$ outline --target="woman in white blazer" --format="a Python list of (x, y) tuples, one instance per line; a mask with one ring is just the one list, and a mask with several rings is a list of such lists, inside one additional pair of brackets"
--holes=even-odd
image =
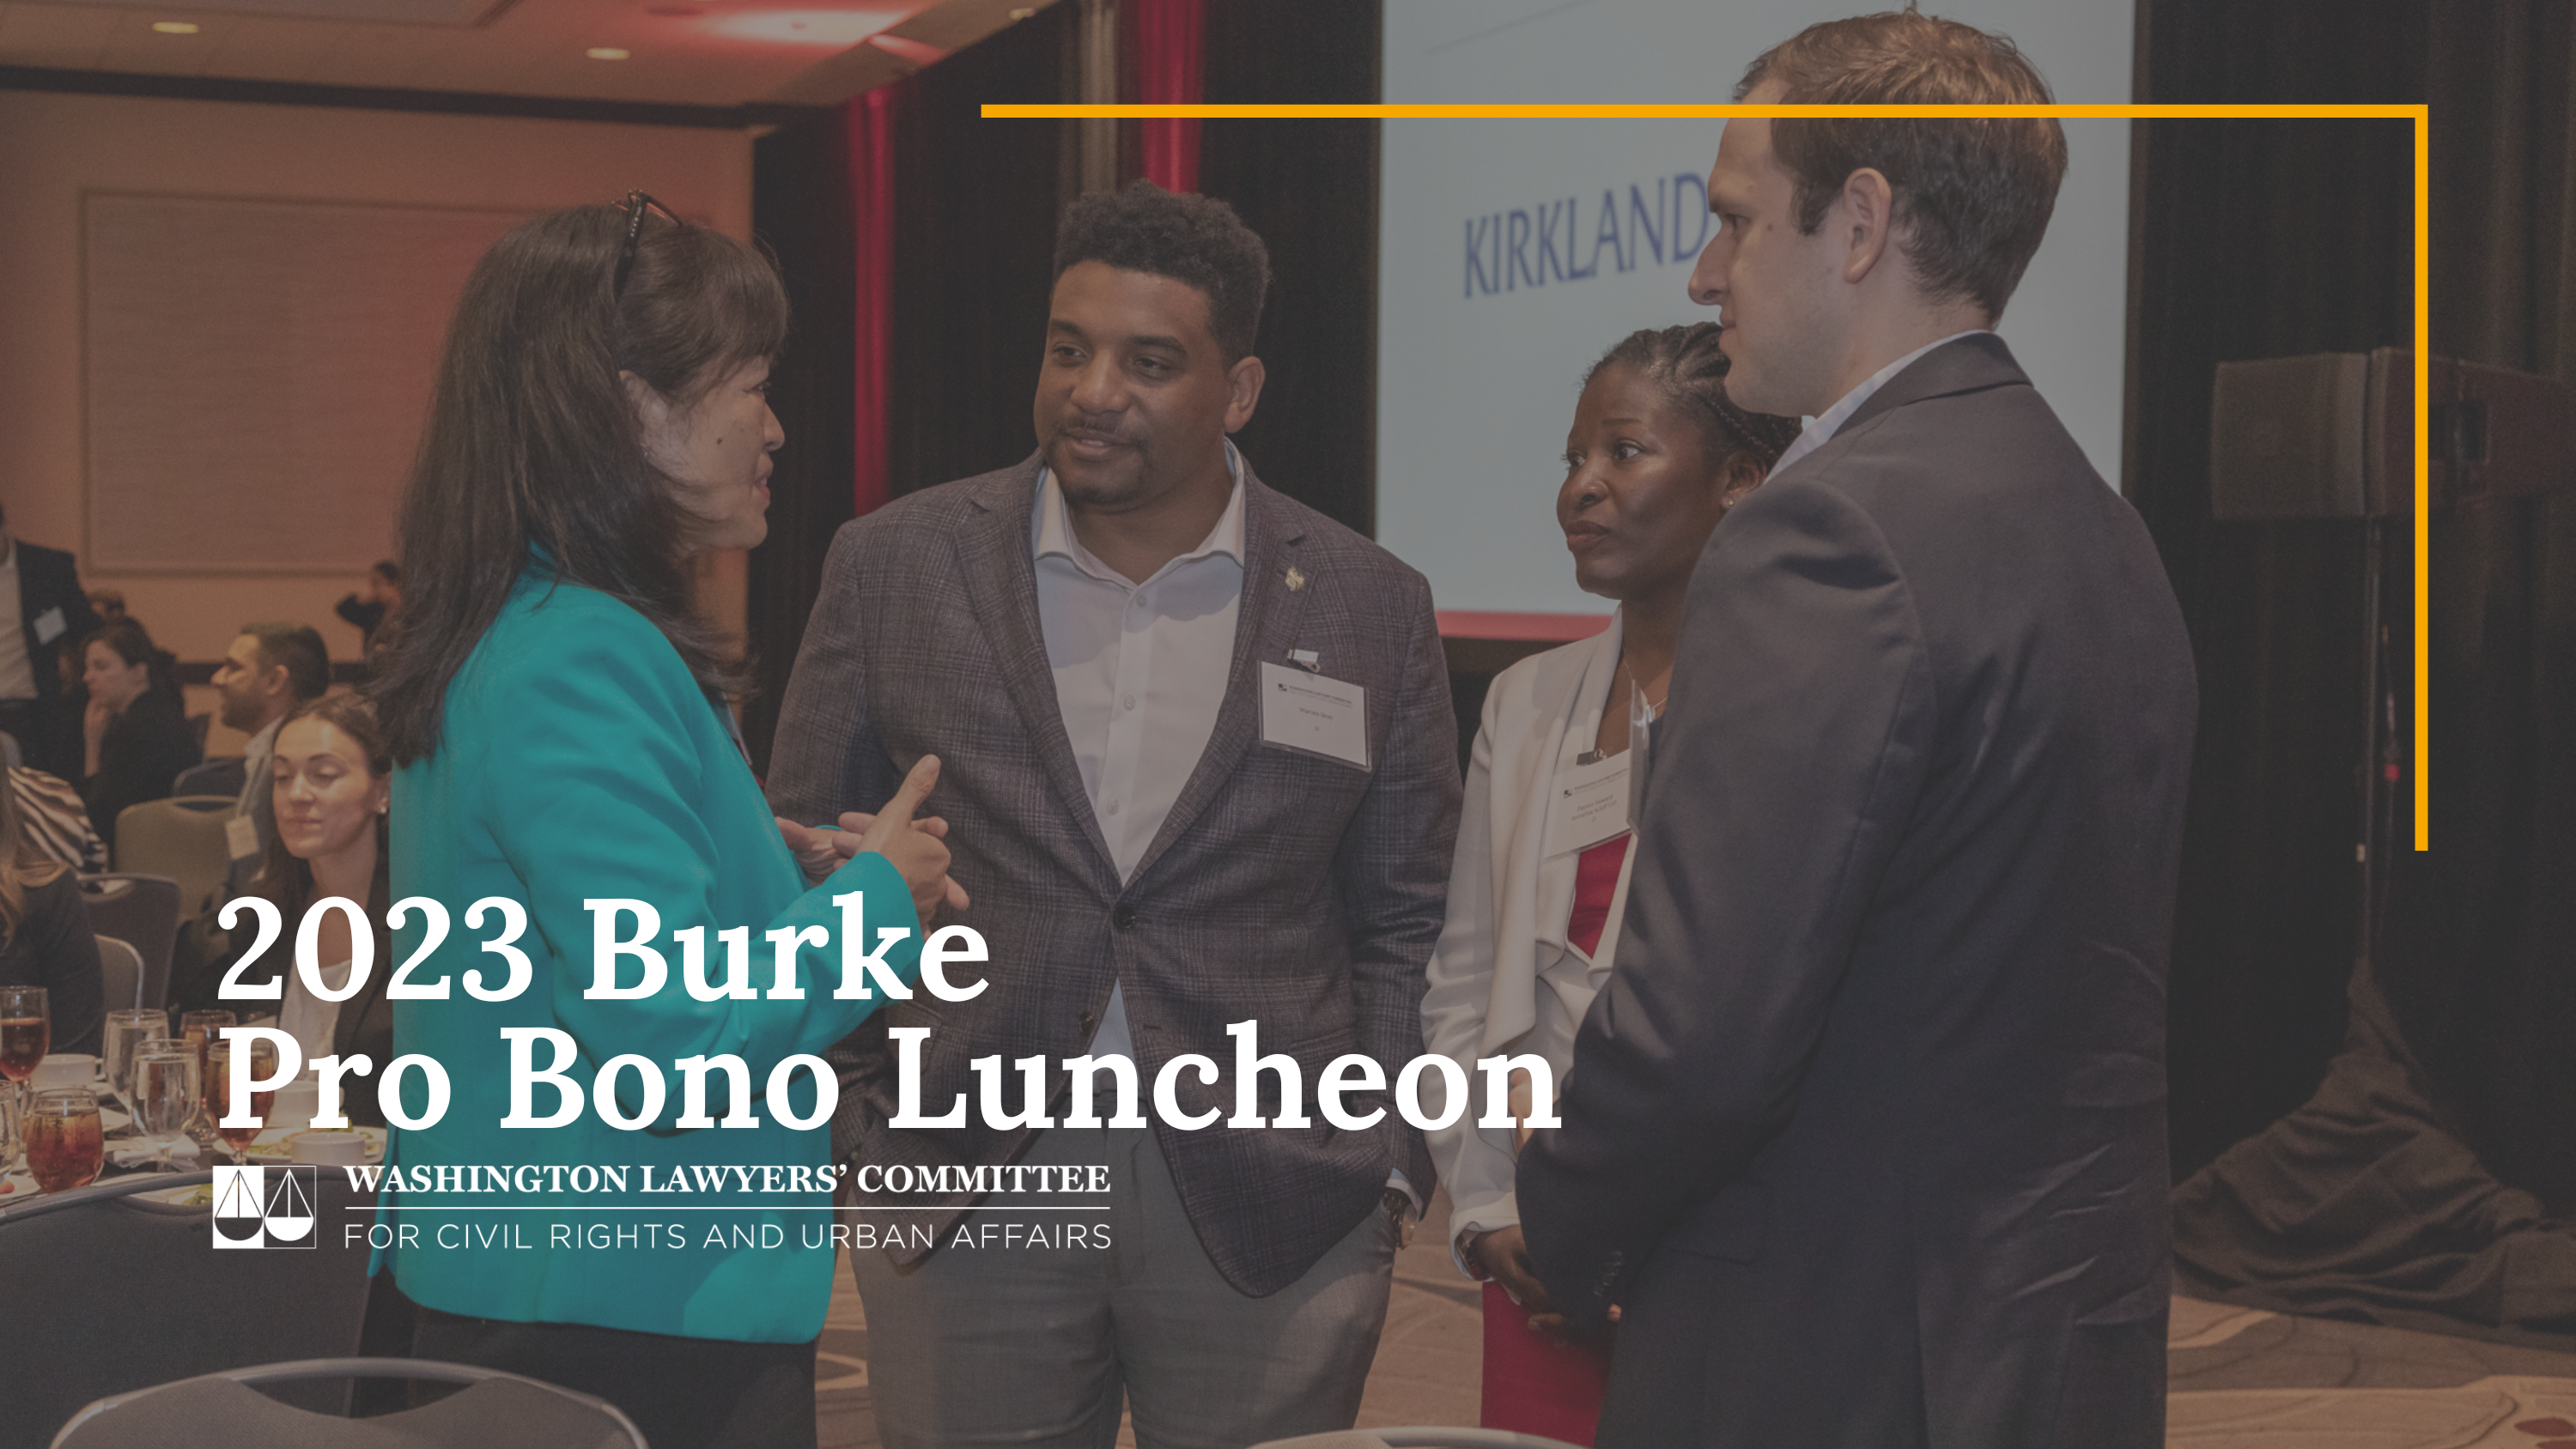
[[(1555, 505), (1582, 589), (1620, 605), (1603, 633), (1519, 661), (1493, 681), (1474, 743), (1442, 937), (1430, 964), (1422, 1016), (1427, 1048), (1459, 1063), (1477, 1083), (1477, 1059), (1536, 1053), (1561, 1085), (1582, 1017), (1613, 963), (1628, 881), (1631, 747), (1668, 689), (1686, 590), (1695, 562), (1727, 508), (1757, 484), (1798, 431), (1797, 420), (1745, 413), (1726, 399), (1715, 323), (1631, 334), (1586, 374)], [(1473, 1111), (1427, 1136), (1452, 1200), (1451, 1234), (1461, 1270), (1487, 1280), (1483, 1425), (1590, 1444), (1608, 1360), (1602, 1348), (1567, 1344), (1528, 1261), (1514, 1202), (1514, 1159), (1525, 1129), (1481, 1128)], [(1515, 1116), (1525, 1116), (1526, 1076), (1516, 1073)]]

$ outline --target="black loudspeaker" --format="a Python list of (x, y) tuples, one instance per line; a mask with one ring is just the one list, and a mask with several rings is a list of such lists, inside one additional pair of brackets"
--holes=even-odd
[[(2216, 517), (2246, 520), (2386, 518), (2411, 515), (2413, 494), (2412, 353), (2384, 347), (2369, 353), (2334, 353), (2218, 364), (2213, 394), (2211, 498)], [(2429, 362), (2431, 507), (2436, 511), (2548, 491), (2567, 478), (2570, 387), (2563, 382), (2499, 368), (2436, 357)]]

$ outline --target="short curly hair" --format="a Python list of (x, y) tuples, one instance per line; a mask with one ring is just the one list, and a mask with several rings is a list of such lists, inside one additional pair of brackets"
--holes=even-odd
[(1085, 194), (1068, 207), (1059, 225), (1054, 262), (1055, 278), (1081, 262), (1097, 261), (1116, 268), (1171, 278), (1197, 289), (1208, 298), (1210, 325), (1229, 365), (1252, 353), (1271, 272), (1266, 246), (1225, 201), (1197, 194), (1175, 194), (1141, 178), (1118, 191)]

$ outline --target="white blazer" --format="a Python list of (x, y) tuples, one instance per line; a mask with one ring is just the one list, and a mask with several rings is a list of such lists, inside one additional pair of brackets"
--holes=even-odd
[[(1517, 1223), (1513, 1129), (1478, 1127), (1485, 1087), (1475, 1060), (1500, 1053), (1536, 1050), (1550, 1062), (1560, 1097), (1577, 1025), (1612, 962), (1634, 851), (1623, 865), (1608, 924), (1590, 960), (1567, 945), (1566, 928), (1576, 885), (1578, 852), (1548, 853), (1549, 797), (1558, 769), (1592, 744), (1621, 651), (1621, 622), (1616, 615), (1602, 634), (1521, 660), (1497, 676), (1486, 699), (1467, 778), (1442, 936), (1428, 964), (1422, 1023), (1428, 1051), (1455, 1060), (1466, 1073), (1471, 1106), (1451, 1126), (1425, 1134), (1452, 1201), (1451, 1239), (1470, 1228), (1488, 1230)], [(1532, 1040), (1542, 1016), (1541, 992), (1551, 993), (1550, 1031)]]

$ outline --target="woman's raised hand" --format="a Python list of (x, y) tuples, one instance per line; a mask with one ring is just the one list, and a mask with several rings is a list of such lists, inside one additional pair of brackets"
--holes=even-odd
[(918, 760), (887, 804), (871, 816), (854, 811), (841, 817), (843, 831), (833, 844), (851, 854), (873, 850), (893, 864), (904, 877), (925, 930), (941, 905), (963, 910), (969, 903), (965, 890), (946, 873), (952, 856), (944, 843), (947, 824), (937, 817), (913, 818), (935, 784), (941, 767), (938, 757), (927, 754)]

